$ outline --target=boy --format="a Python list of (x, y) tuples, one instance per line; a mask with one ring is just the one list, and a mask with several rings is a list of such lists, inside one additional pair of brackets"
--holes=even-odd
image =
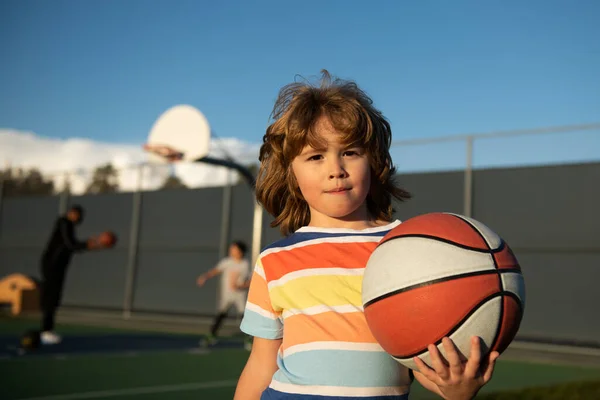
[(463, 362), (451, 341), (443, 339), (447, 358), (443, 358), (434, 345), (430, 349), (433, 369), (421, 363), (414, 374), (391, 358), (374, 339), (365, 320), (361, 304), (361, 287), (364, 268), (370, 255), (384, 235), (401, 222), (392, 219), (392, 196), (401, 201), (411, 196), (393, 181), (394, 169), (389, 150), (391, 142), (391, 127), (380, 111), (374, 108), (371, 99), (352, 82), (334, 80), (325, 72), (321, 84), (292, 83), (281, 90), (273, 111), (274, 122), (267, 129), (260, 152), (260, 165), (256, 189), (257, 199), (274, 218), (273, 224), (287, 237), (267, 247), (260, 255), (251, 281), (246, 310), (241, 326), (242, 331), (255, 337), (251, 354), (239, 380), (234, 399), (239, 400), (351, 400), (407, 400), (414, 376), (427, 389), (448, 400), (471, 400), (481, 387), (490, 380), (497, 352), (493, 352), (483, 363), (478, 341), (472, 341), (471, 359)]
[(214, 344), (220, 328), (230, 309), (234, 307), (240, 317), (244, 311), (246, 299), (245, 289), (249, 287), (248, 277), (250, 270), (248, 261), (245, 258), (247, 250), (246, 244), (241, 241), (235, 241), (230, 245), (228, 256), (221, 260), (216, 267), (201, 275), (197, 279), (197, 285), (201, 287), (211, 278), (221, 275), (221, 279), (219, 289), (218, 313), (215, 318), (205, 344)]

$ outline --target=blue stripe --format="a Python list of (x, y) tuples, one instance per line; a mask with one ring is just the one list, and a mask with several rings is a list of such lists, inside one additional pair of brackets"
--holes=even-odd
[(360, 397), (352, 397), (330, 396), (295, 394), (280, 392), (270, 388), (268, 388), (261, 394), (260, 400), (350, 400), (354, 399), (367, 400), (409, 400), (409, 394), (401, 395), (382, 396)]
[(280, 321), (268, 318), (246, 308), (240, 327), (241, 331), (252, 336), (268, 339), (281, 339), (283, 336), (283, 327)]
[(405, 385), (409, 382), (408, 373), (405, 373), (407, 379), (401, 383), (403, 372), (407, 370), (385, 352), (341, 350), (309, 350), (284, 356), (283, 360), (278, 360), (279, 369), (273, 378), (279, 382), (303, 385), (357, 387), (365, 388), (370, 387), (387, 387)]
[(263, 251), (270, 249), (289, 246), (306, 241), (325, 238), (346, 237), (355, 237), (357, 236), (362, 237), (366, 236), (375, 237), (382, 237), (390, 231), (386, 230), (382, 231), (367, 233), (334, 233), (312, 232), (297, 232), (285, 238), (279, 240), (264, 248)]

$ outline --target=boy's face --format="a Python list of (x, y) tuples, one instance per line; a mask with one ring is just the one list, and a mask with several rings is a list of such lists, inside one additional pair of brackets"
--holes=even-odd
[(292, 163), (292, 169), (301, 192), (309, 206), (311, 215), (310, 225), (325, 227), (334, 227), (339, 226), (340, 221), (365, 221), (368, 217), (366, 198), (370, 190), (371, 178), (371, 172), (368, 157), (364, 149), (357, 147), (349, 147), (340, 142), (340, 136), (331, 125), (328, 119), (322, 118), (316, 125), (315, 130), (327, 143), (327, 149), (317, 150), (309, 146), (305, 147)]
[(237, 260), (241, 260), (243, 258), (243, 254), (239, 247), (237, 245), (233, 244), (229, 246), (229, 256)]
[(78, 224), (82, 222), (82, 216), (80, 212), (75, 209), (72, 209), (67, 212), (67, 218), (75, 224)]

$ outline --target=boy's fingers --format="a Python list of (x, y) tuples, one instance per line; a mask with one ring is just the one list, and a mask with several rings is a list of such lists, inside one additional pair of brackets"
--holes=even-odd
[(490, 381), (493, 375), (493, 373), (495, 366), (496, 360), (497, 360), (499, 356), (499, 354), (496, 350), (489, 355), (487, 366), (487, 367), (483, 375), (484, 384)]
[(427, 347), (430, 355), (431, 365), (438, 376), (444, 380), (449, 378), (450, 374), (446, 360), (438, 350), (437, 346), (431, 344)]
[(481, 361), (481, 347), (480, 338), (474, 336), (471, 340), (471, 344), (470, 355), (466, 365), (465, 372), (469, 377), (476, 377), (479, 373)]
[(437, 381), (437, 373), (426, 364), (418, 357), (413, 357), (413, 360), (418, 368), (418, 372), (415, 371), (415, 373), (419, 373), (426, 377), (428, 379), (433, 382)]
[(448, 362), (450, 369), (450, 373), (453, 375), (458, 375), (462, 374), (463, 366), (457, 349), (455, 345), (451, 339), (445, 337), (442, 341), (446, 354), (446, 358)]

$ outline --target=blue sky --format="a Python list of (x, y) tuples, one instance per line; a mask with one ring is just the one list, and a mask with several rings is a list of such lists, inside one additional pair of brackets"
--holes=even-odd
[[(299, 74), (311, 77), (324, 67), (335, 75), (356, 80), (371, 96), (391, 122), (396, 140), (469, 133), (600, 122), (600, 1), (589, 0), (389, 1), (305, 1), (299, 2), (249, 1), (107, 0), (81, 1), (3, 0), (0, 4), (0, 127), (34, 132), (42, 136), (60, 138), (82, 137), (105, 142), (142, 144), (156, 118), (173, 104), (188, 103), (200, 108), (219, 137), (234, 137), (257, 144), (261, 140), (278, 89)], [(567, 134), (479, 144), (479, 161), (495, 155), (500, 148), (508, 161), (513, 157), (542, 162), (600, 158), (600, 130), (579, 134)], [(462, 144), (450, 144), (442, 149), (409, 150), (415, 159), (430, 158), (443, 164), (453, 157), (463, 161)]]

